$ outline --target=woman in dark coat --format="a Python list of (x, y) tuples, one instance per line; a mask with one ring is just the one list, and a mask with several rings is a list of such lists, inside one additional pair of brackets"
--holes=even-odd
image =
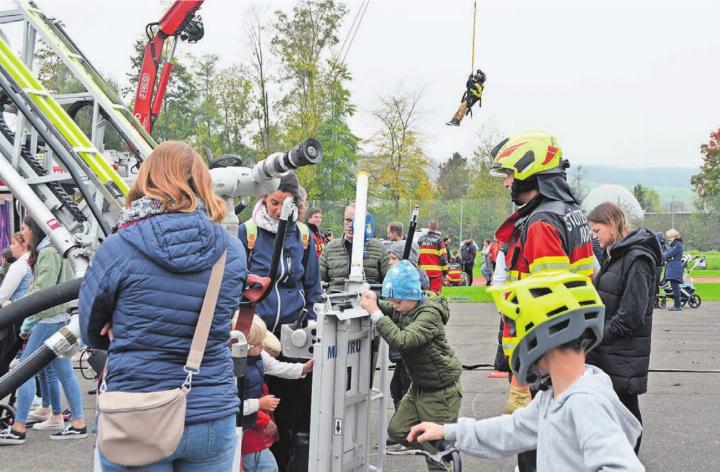
[[(623, 212), (617, 205), (607, 202), (595, 208), (587, 218), (593, 234), (607, 254), (599, 272), (595, 276), (593, 281), (605, 306), (605, 325), (602, 343), (587, 354), (587, 363), (599, 367), (610, 376), (614, 389), (622, 403), (642, 422), (637, 396), (646, 392), (650, 357), (653, 307), (657, 293), (657, 267), (662, 257), (659, 244), (653, 233), (645, 229), (631, 231)], [(634, 450), (639, 451), (640, 438)]]
[(680, 239), (678, 231), (674, 229), (671, 229), (666, 232), (666, 239), (669, 247), (667, 251), (663, 253), (663, 258), (666, 263), (665, 279), (670, 282), (673, 292), (674, 307), (669, 308), (669, 311), (682, 311), (681, 300), (680, 286), (683, 280), (683, 262), (682, 264), (683, 250), (682, 239)]

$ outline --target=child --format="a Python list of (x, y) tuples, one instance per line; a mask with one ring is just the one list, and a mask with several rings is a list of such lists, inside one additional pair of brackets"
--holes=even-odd
[[(382, 295), (389, 301), (380, 301), (379, 306), (374, 292), (368, 291), (361, 296), (361, 304), (369, 313), (379, 333), (387, 342), (390, 348), (400, 353), (412, 381), (410, 388), (400, 401), (388, 425), (389, 438), (403, 444), (411, 426), (421, 421), (432, 421), (451, 422), (457, 420), (462, 400), (460, 381), (461, 364), (447, 341), (444, 325), (449, 320), (449, 308), (446, 300), (439, 296), (427, 297), (422, 293), (417, 269), (407, 260), (402, 260), (393, 266), (386, 275), (382, 287)], [(437, 449), (424, 443), (421, 448), (434, 453)], [(428, 463), (428, 469), (443, 470)]]
[(413, 427), (407, 438), (407, 442), (424, 442), (441, 439), (455, 441), (458, 449), (480, 457), (492, 459), (514, 455), (523, 451), (537, 449), (537, 471), (603, 471), (607, 470), (640, 471), (645, 470), (632, 449), (641, 433), (641, 424), (622, 404), (613, 390), (609, 377), (598, 368), (585, 364), (585, 353), (600, 342), (603, 331), (604, 307), (596, 291), (586, 277), (566, 272), (535, 274), (515, 283), (489, 289), (500, 311), (515, 332), (517, 342), (509, 347), (509, 355), (513, 372), (524, 385), (552, 385), (546, 390), (541, 390), (527, 407), (516, 410), (513, 414), (481, 420), (462, 418), (455, 424), (422, 423)]
[(243, 472), (266, 471), (277, 471), (278, 467), (275, 459), (269, 449), (277, 438), (277, 428), (270, 414), (279, 405), (280, 399), (266, 393), (263, 387), (263, 378), (264, 374), (289, 379), (302, 378), (313, 369), (313, 360), (304, 363), (290, 363), (278, 361), (264, 350), (265, 344), (271, 351), (280, 352), (278, 339), (268, 330), (262, 319), (255, 315), (247, 339), (249, 346), (244, 384), (242, 456)]

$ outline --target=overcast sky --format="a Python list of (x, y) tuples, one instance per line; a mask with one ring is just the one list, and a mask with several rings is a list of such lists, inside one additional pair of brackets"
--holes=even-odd
[[(470, 66), (472, 0), (418, 1), (374, 1), (370, 4), (347, 60), (354, 79), (350, 87), (359, 111), (350, 123), (358, 137), (367, 138), (378, 127), (370, 112), (378, 106), (378, 97), (399, 91), (422, 92), (420, 130), (426, 137), (425, 150), (436, 162), (449, 158), (453, 151), (468, 153), (477, 146), (481, 130), (496, 129), (503, 135), (530, 129), (543, 129), (555, 132), (566, 155), (573, 163), (642, 166), (678, 165), (697, 166), (700, 162), (699, 147), (720, 124), (720, 2), (662, 1), (478, 1), (476, 64), (488, 74), (482, 109), (458, 128), (444, 126), (457, 107)], [(75, 1), (37, 0), (38, 6), (65, 22), (67, 31), (99, 70), (124, 82), (134, 41), (144, 30), (145, 23), (158, 20), (169, 4), (156, 1)], [(181, 44), (180, 48), (196, 55), (218, 53), (223, 65), (249, 61), (245, 25), (248, 9), (253, 6), (267, 12), (291, 8), (294, 2), (208, 1), (202, 7), (206, 36), (196, 45)], [(348, 2), (347, 29), (361, 2)], [(1, 1), (2, 10), (13, 7), (11, 2)]]

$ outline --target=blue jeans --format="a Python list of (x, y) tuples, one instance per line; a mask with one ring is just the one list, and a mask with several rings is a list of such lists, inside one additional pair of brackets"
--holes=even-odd
[(237, 442), (235, 415), (223, 419), (190, 425), (186, 425), (180, 442), (175, 452), (167, 458), (145, 466), (128, 468), (111, 462), (100, 453), (100, 461), (103, 472), (169, 472), (173, 471), (184, 472), (200, 471), (205, 472), (232, 472), (235, 450)]
[(37, 375), (40, 387), (42, 402), (43, 406), (51, 405), (53, 414), (58, 414), (62, 413), (61, 395), (59, 385), (60, 385), (54, 371), (52, 364), (50, 364), (38, 372)]
[(246, 454), (242, 456), (242, 464), (243, 472), (278, 472), (278, 467), (275, 459), (269, 448), (255, 453)]
[[(81, 389), (73, 371), (71, 358), (57, 358), (49, 364), (62, 385), (64, 392), (69, 404), (73, 419), (82, 419), (84, 415)], [(38, 323), (33, 329), (21, 357), (23, 361), (40, 348), (46, 340), (67, 323), (59, 323)], [(15, 421), (23, 424), (27, 423), (27, 419), (36, 390), (34, 378), (27, 381), (19, 388), (18, 399), (18, 404)], [(57, 392), (53, 393), (53, 386), (48, 384), (48, 389), (51, 399), (55, 396), (53, 407), (54, 412), (60, 401), (59, 389), (57, 389), (57, 382), (54, 382)], [(45, 380), (49, 380), (45, 371)]]

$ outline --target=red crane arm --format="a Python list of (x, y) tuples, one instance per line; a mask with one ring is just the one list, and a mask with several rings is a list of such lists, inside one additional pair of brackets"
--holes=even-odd
[(162, 54), (166, 39), (170, 37), (175, 37), (175, 45), (178, 40), (186, 40), (193, 43), (201, 39), (204, 33), (202, 22), (197, 12), (204, 0), (176, 0), (158, 23), (152, 23), (146, 26), (149, 40), (146, 46), (139, 78), (133, 112), (146, 130), (150, 133), (159, 113), (165, 94), (172, 69), (172, 56), (174, 52), (174, 46), (170, 55), (162, 64), (162, 70), (159, 82), (157, 82), (158, 71), (161, 67)]

